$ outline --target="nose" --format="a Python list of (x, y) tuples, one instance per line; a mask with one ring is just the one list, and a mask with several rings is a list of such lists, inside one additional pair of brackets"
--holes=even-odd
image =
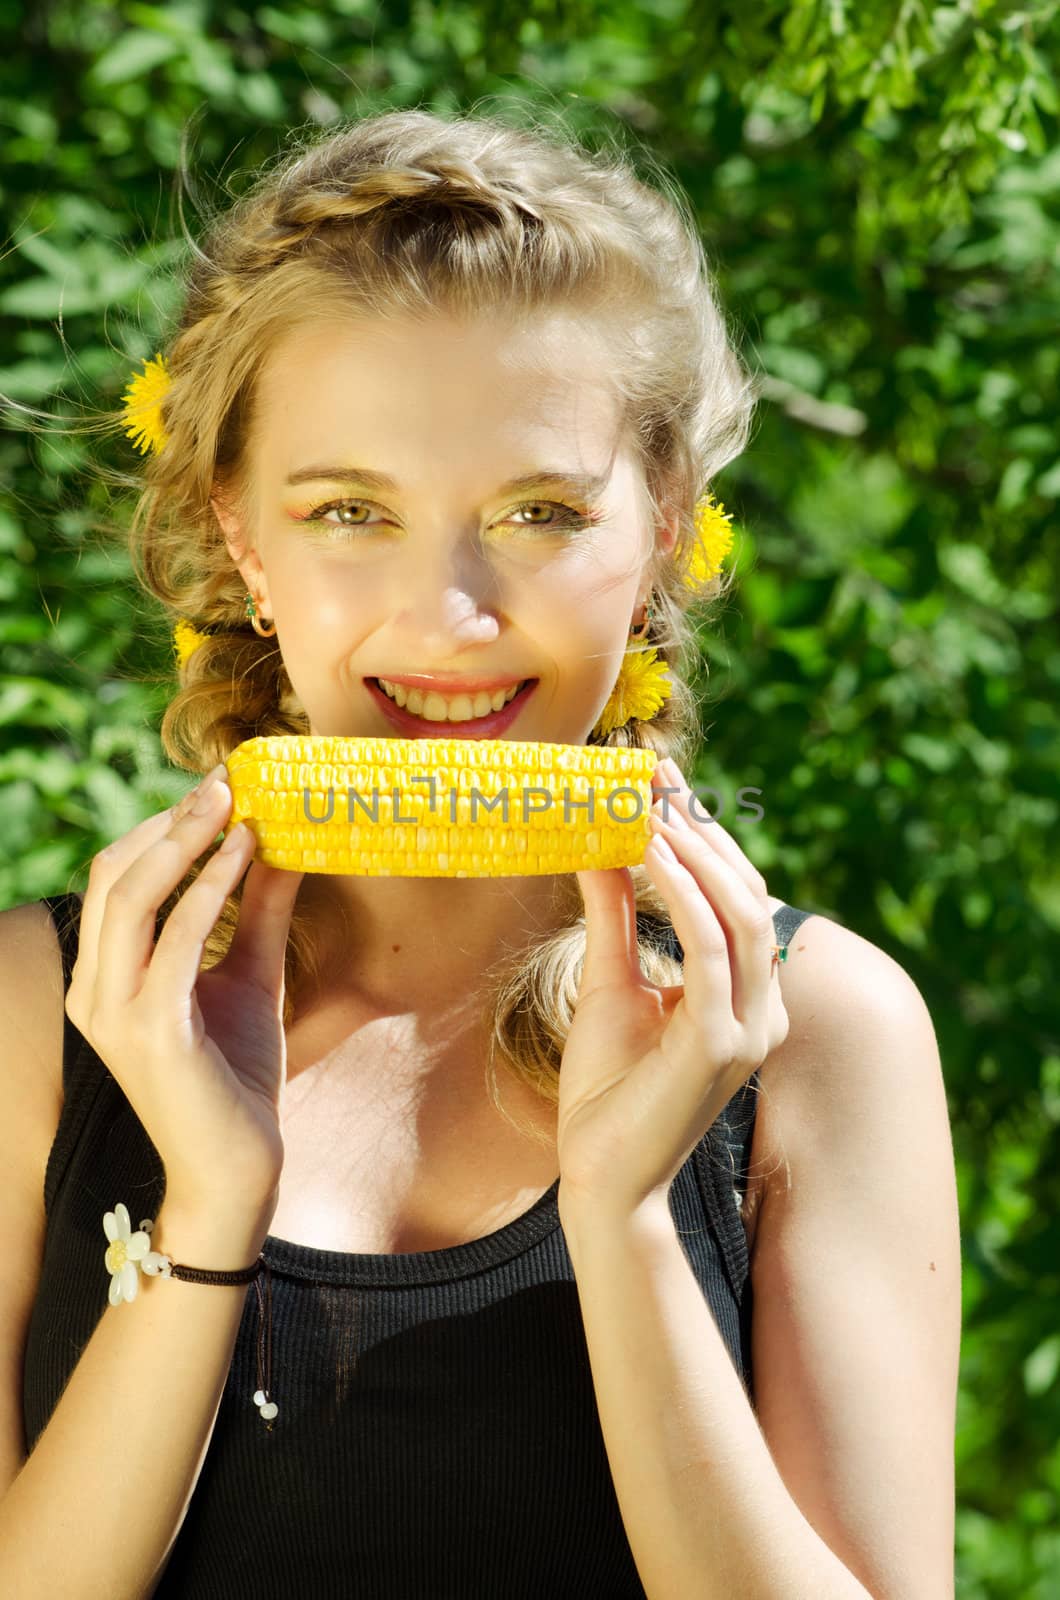
[(469, 551), (463, 542), (456, 551), (438, 550), (433, 557), (420, 550), (415, 561), (403, 570), (403, 594), (398, 601), (396, 631), (408, 659), (426, 664), (448, 661), (463, 649), (491, 642), (500, 633), (496, 610), (495, 577), (487, 562)]
[(396, 632), (405, 641), (409, 659), (422, 660), (428, 664), (446, 660), (463, 649), (492, 641), (499, 635), (498, 619), (490, 612), (482, 610), (466, 592), (450, 587), (423, 604), (408, 607), (403, 611)]

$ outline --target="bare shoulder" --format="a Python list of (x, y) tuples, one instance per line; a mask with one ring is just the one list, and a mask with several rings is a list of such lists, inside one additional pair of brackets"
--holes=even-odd
[(6, 1175), (20, 1162), (43, 1188), (44, 1171), (63, 1103), (62, 1066), (65, 1008), (63, 970), (57, 930), (49, 908), (42, 900), (21, 904), (0, 912), (0, 999), (7, 1028), (8, 1042), (0, 1081), (5, 1109)]
[[(881, 1086), (868, 1080), (888, 1054), (888, 1038), (894, 1037), (894, 1054), (902, 1054), (900, 1041), (915, 1034), (937, 1069), (933, 1027), (925, 1002), (910, 975), (886, 951), (824, 914), (814, 913), (799, 927), (789, 944), (789, 959), (778, 967), (782, 995), (790, 1021), (789, 1035), (758, 1069), (760, 1089), (751, 1157), (749, 1190), (753, 1188), (756, 1208), (770, 1195), (791, 1189), (791, 1155), (797, 1146), (806, 1166), (819, 1154), (827, 1162), (837, 1120), (861, 1115), (877, 1102)], [(907, 1058), (909, 1069), (924, 1071), (922, 1050)], [(892, 1071), (900, 1074), (903, 1063), (895, 1060)], [(783, 902), (769, 902), (773, 911)]]
[(763, 1065), (756, 1121), (757, 1154), (766, 1174), (750, 1259), (755, 1308), (752, 1339), (756, 1412), (769, 1451), (798, 1509), (866, 1590), (881, 1600), (917, 1595), (953, 1596), (954, 1438), (961, 1327), (961, 1236), (956, 1173), (945, 1082), (933, 1020), (917, 985), (901, 964), (871, 942), (824, 916), (814, 915), (797, 930), (791, 958), (778, 970), (791, 1031)]
[(7, 1028), (6, 1047), (0, 1054), (0, 1228), (0, 1250), (5, 1264), (0, 1297), (0, 1496), (4, 1495), (25, 1462), (26, 1450), (22, 1410), (23, 1365), (26, 1337), (38, 1289), (46, 1232), (44, 1178), (62, 1107), (62, 1051), (65, 1013), (63, 971), (58, 935), (48, 907), (39, 900), (0, 911), (0, 1004)]

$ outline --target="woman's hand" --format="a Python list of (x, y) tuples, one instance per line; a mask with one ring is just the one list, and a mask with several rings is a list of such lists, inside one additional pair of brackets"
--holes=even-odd
[[(658, 987), (645, 979), (639, 964), (634, 890), (629, 868), (577, 872), (586, 910), (587, 946), (576, 1008), (561, 1062), (557, 1130), (561, 1194), (626, 1214), (666, 1196), (678, 1171), (731, 1098), (787, 1035), (789, 1026), (772, 957), (775, 935), (765, 880), (717, 820), (708, 820), (674, 763), (664, 763), (653, 775), (652, 837), (644, 863), (667, 903), (684, 955), (684, 985)], [(668, 860), (659, 839), (668, 841), (676, 859)]]
[[(231, 832), (232, 850), (216, 851), (170, 912), (156, 942), (157, 911), (227, 822), (233, 801), (220, 767), (175, 807), (146, 819), (94, 857), (81, 913), (78, 953), (66, 999), (66, 1012), (116, 1078), (162, 1159), (167, 1178), (166, 1202), (256, 1211), (277, 1189), (284, 1159), (279, 1110), (286, 1074), (286, 1049), (282, 1019), (285, 951), (290, 919), (302, 875), (252, 861), (256, 840), (245, 824)], [(236, 931), (223, 960), (208, 971), (199, 971), (205, 942), (248, 863)]]

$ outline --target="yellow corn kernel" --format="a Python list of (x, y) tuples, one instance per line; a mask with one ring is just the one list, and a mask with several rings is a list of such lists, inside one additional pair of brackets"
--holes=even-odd
[(233, 801), (229, 830), (243, 820), (258, 840), (256, 859), (288, 870), (373, 876), (486, 877), (561, 873), (641, 864), (650, 838), (651, 779), (660, 758), (653, 751), (531, 741), (327, 736), (276, 736), (247, 739), (232, 752), (226, 764)]

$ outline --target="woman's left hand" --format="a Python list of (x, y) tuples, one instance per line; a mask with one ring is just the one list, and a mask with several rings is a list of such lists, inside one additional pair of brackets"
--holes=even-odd
[[(729, 1100), (788, 1034), (789, 1024), (772, 955), (776, 940), (765, 880), (720, 823), (709, 819), (671, 762), (653, 774), (652, 838), (643, 863), (667, 903), (684, 955), (683, 984), (661, 987), (646, 981), (639, 964), (634, 885), (628, 867), (577, 872), (586, 911), (587, 945), (575, 1013), (564, 1049), (560, 1071), (557, 1134), (561, 1196), (627, 1214), (666, 1196), (678, 1171)], [(667, 861), (658, 837), (667, 839), (677, 859)]]

